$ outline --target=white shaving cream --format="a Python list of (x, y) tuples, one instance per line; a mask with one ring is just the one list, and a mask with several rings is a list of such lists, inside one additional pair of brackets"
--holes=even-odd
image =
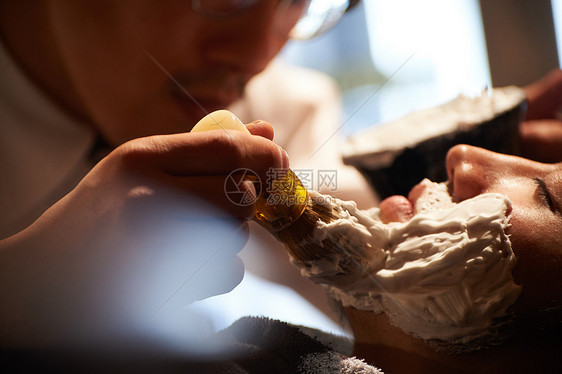
[[(313, 240), (319, 244), (329, 235), (342, 232), (355, 243), (363, 243), (368, 247), (366, 259), (352, 258), (344, 252), (321, 260), (297, 263), (304, 276), (324, 286), (328, 293), (344, 305), (377, 313), (385, 312), (393, 324), (406, 332), (424, 339), (435, 339), (466, 342), (475, 337), (485, 335), (494, 318), (505, 316), (508, 307), (513, 304), (520, 294), (520, 288), (513, 280), (512, 271), (516, 261), (506, 231), (511, 204), (507, 197), (499, 194), (483, 194), (456, 204), (451, 201), (445, 185), (426, 181), (426, 189), (415, 205), (415, 216), (409, 222), (383, 224), (379, 218), (380, 209), (376, 208), (361, 212), (354, 203), (323, 196), (327, 203), (339, 206), (343, 211), (339, 219), (328, 224), (319, 222)], [(312, 197), (323, 197), (314, 192)]]

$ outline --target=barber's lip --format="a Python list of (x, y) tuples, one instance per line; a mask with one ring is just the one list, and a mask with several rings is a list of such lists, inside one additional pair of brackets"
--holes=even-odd
[(171, 95), (181, 104), (188, 102), (198, 106), (202, 106), (209, 110), (213, 110), (226, 107), (241, 97), (241, 92), (229, 86), (225, 86), (191, 87), (193, 88), (181, 86), (173, 85), (170, 88)]
[(212, 111), (226, 108), (231, 102), (229, 101), (219, 100), (202, 96), (189, 96), (182, 92), (171, 94), (176, 104), (191, 118), (195, 117), (197, 118), (201, 118)]

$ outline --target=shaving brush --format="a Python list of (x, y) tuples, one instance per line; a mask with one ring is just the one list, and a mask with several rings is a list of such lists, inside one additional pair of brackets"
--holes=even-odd
[[(311, 196), (293, 171), (289, 169), (281, 177), (272, 181), (270, 185), (263, 189), (256, 201), (256, 212), (253, 219), (266, 229), (284, 244), (294, 261), (305, 263), (334, 255), (348, 254), (358, 257), (363, 257), (365, 252), (362, 245), (352, 242), (344, 234), (336, 234), (327, 237), (321, 241), (314, 240), (314, 233), (320, 222), (329, 223), (339, 218), (342, 210), (338, 206), (327, 201), (325, 195), (320, 198)], [(209, 114), (199, 121), (190, 132), (197, 132), (221, 129), (227, 131), (232, 130), (250, 133), (241, 121), (232, 113), (226, 110), (220, 110)]]

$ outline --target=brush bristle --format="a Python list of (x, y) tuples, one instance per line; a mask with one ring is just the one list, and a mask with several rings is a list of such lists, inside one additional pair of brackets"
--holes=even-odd
[(325, 239), (320, 244), (312, 239), (319, 222), (329, 223), (337, 220), (340, 216), (341, 210), (332, 204), (327, 204), (320, 199), (309, 197), (308, 204), (301, 216), (287, 228), (275, 234), (279, 240), (285, 244), (289, 253), (295, 261), (304, 262), (319, 260), (335, 255), (342, 255), (360, 257), (364, 257), (364, 248), (358, 243), (352, 242), (349, 237), (341, 233), (331, 234)]

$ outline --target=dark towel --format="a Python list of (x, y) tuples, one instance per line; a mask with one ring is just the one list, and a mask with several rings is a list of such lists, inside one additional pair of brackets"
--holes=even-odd
[[(237, 321), (228, 328), (218, 333), (217, 338), (232, 349), (232, 355), (230, 361), (236, 364), (242, 371), (231, 373), (246, 373), (250, 374), (273, 373), (284, 373), (307, 374), (311, 373), (348, 374), (354, 373), (367, 374), (378, 374), (382, 372), (358, 359), (349, 357), (334, 350), (334, 347), (343, 345), (338, 340), (344, 338), (311, 329), (305, 329), (283, 322), (266, 318), (246, 317)], [(322, 343), (317, 337), (323, 336)]]
[(293, 325), (273, 319), (254, 317), (246, 317), (237, 321), (226, 329), (214, 334), (211, 338), (223, 354), (219, 357), (215, 356), (198, 356), (177, 352), (170, 354), (158, 350), (157, 346), (150, 346), (140, 350), (131, 350), (115, 355), (108, 351), (92, 352), (68, 349), (57, 351), (35, 351), (1, 350), (0, 367), (12, 373), (19, 373), (56, 371), (62, 373), (178, 373), (217, 374), (276, 374), (383, 374), (380, 370), (354, 357), (348, 357), (351, 342), (347, 339), (313, 329)]

